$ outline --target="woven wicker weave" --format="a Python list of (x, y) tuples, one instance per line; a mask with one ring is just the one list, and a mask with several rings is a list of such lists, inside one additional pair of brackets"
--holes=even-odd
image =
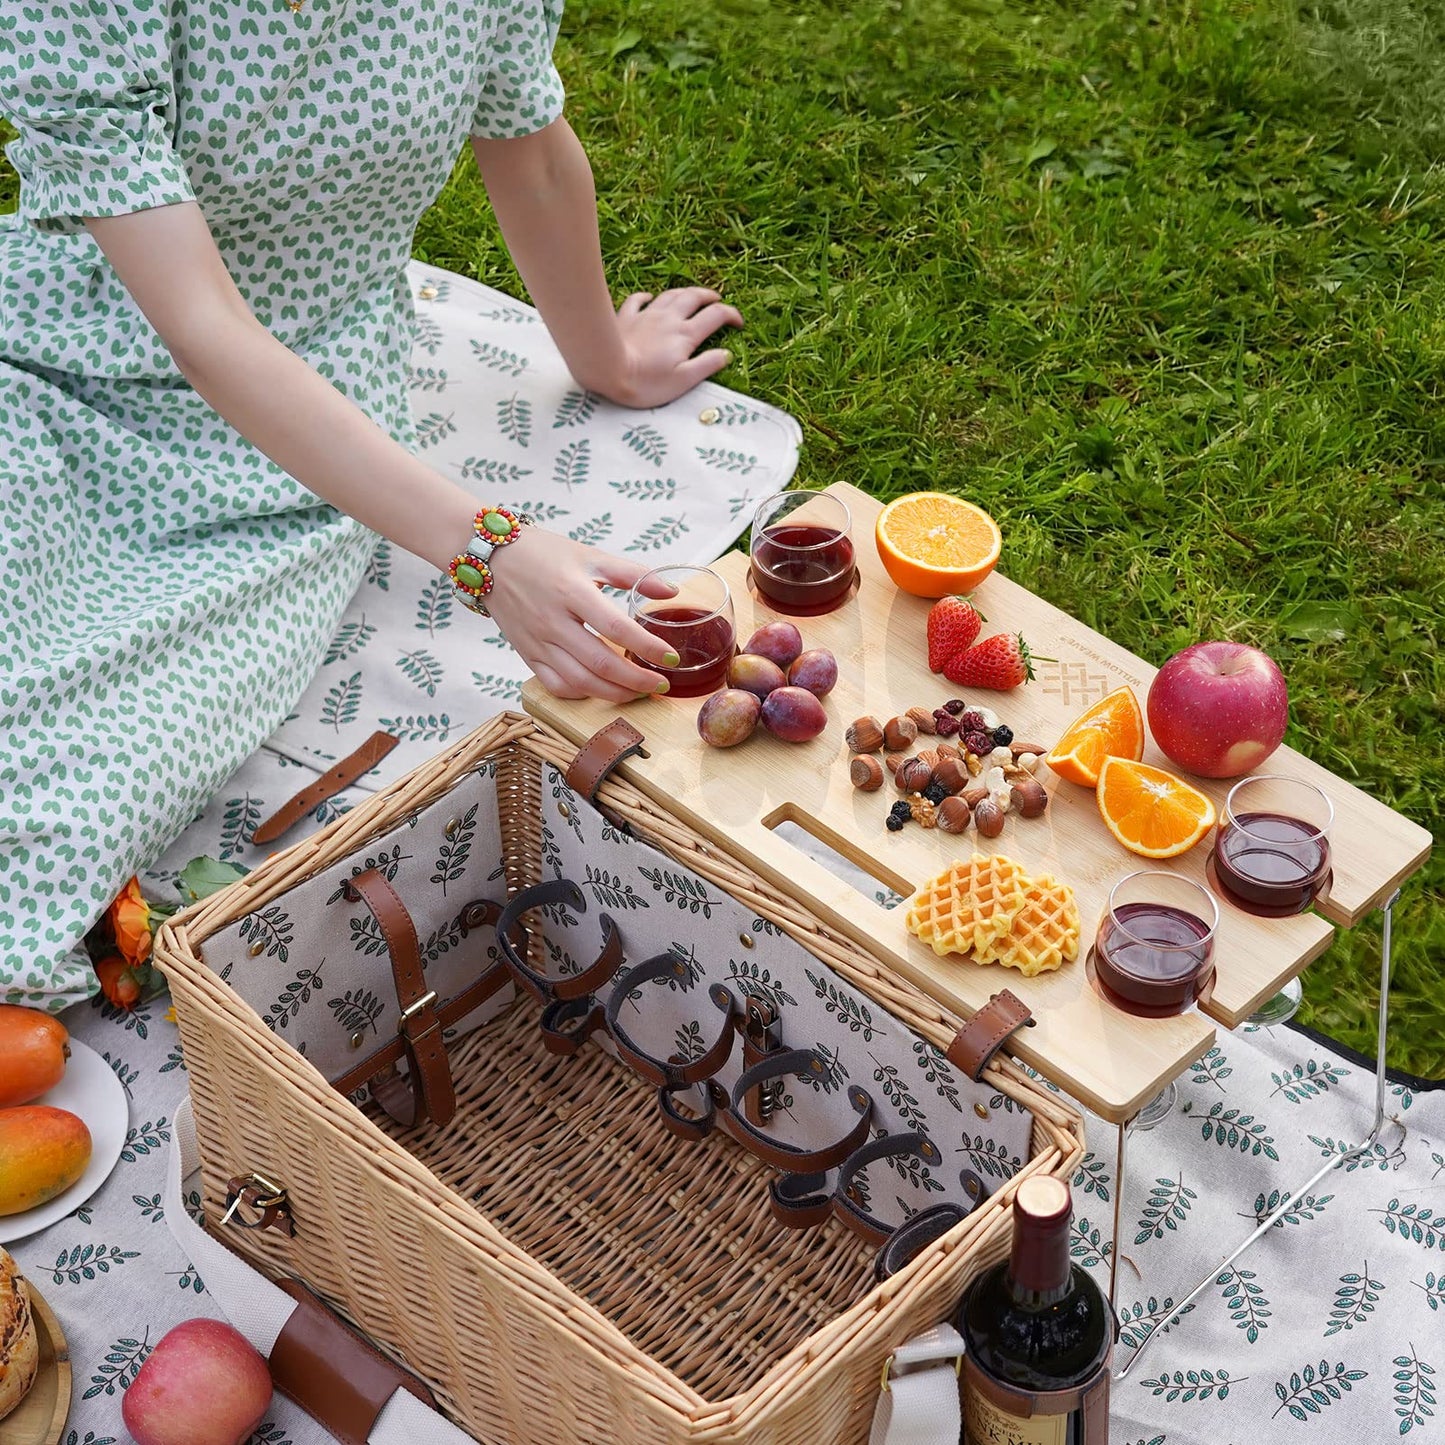
[[(568, 765), (576, 750), (526, 716), (504, 714), (392, 787), (161, 928), (154, 951), (175, 996), (201, 1146), (207, 1217), (218, 1218), (226, 1178), (255, 1169), (287, 1186), (297, 1224), (296, 1236), (224, 1230), (226, 1242), (272, 1274), (300, 1275), (388, 1352), (428, 1380), (448, 1413), (479, 1440), (504, 1445), (660, 1441), (691, 1445), (800, 1445), (865, 1441), (883, 1362), (894, 1346), (947, 1315), (972, 1277), (1007, 1251), (1009, 1205), (1018, 1180), (1041, 1170), (1069, 1179), (1083, 1148), (1080, 1116), (1008, 1061), (994, 1061), (984, 1078), (1033, 1114), (1031, 1158), (1008, 1185), (881, 1287), (871, 1284), (873, 1250), (836, 1223), (808, 1232), (778, 1227), (764, 1206), (765, 1167), (722, 1136), (685, 1146), (662, 1130), (646, 1084), (597, 1048), (561, 1062), (540, 1047), (534, 1010), (518, 1006), (452, 1050), (460, 1109), (448, 1130), (402, 1130), (373, 1106), (357, 1109), (203, 964), (198, 949), (209, 935), (345, 858), (441, 795), (485, 759), (495, 756), (510, 888), (539, 878), (541, 762)], [(945, 1049), (961, 1022), (824, 926), (807, 909), (701, 839), (626, 783), (604, 783), (600, 799), (650, 841), (778, 926), (931, 1044)]]

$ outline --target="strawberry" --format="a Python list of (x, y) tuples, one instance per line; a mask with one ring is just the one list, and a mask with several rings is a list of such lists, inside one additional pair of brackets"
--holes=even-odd
[(945, 678), (956, 685), (999, 690), (1009, 690), (1034, 678), (1030, 652), (1021, 634), (1015, 635), (998, 634), (988, 638), (952, 659), (944, 669)]
[(928, 661), (930, 670), (935, 673), (942, 672), (950, 660), (973, 645), (985, 620), (969, 600), (961, 596), (948, 596), (937, 601), (929, 611), (927, 623)]

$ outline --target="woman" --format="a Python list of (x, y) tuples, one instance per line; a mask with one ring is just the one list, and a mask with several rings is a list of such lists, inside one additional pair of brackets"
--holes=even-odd
[[(405, 378), (413, 317), (404, 270), (417, 220), (442, 188), (468, 135), (510, 253), (577, 382), (624, 405), (665, 404), (726, 364), (725, 350), (693, 351), (738, 312), (701, 287), (630, 297), (614, 312), (601, 264), (591, 170), (562, 113), (563, 90), (551, 60), (561, 0), (0, 0), (0, 109), (20, 132), (5, 152), (22, 179), (19, 213), (0, 222), (0, 773), (0, 993), (53, 1007), (94, 990), (78, 940), (130, 875), (152, 860), (283, 718), (312, 673), (380, 533), (444, 570), (471, 541), (476, 501), (416, 457)], [(660, 678), (604, 645), (597, 634), (660, 663), (663, 649), (596, 590), (632, 584), (645, 568), (529, 527), (496, 552), (488, 608), (504, 634), (554, 693), (620, 700), (658, 687)]]

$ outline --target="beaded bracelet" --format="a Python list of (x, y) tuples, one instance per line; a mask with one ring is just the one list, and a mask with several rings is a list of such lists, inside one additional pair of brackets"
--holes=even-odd
[(521, 529), (530, 519), (502, 507), (491, 507), (478, 512), (473, 519), (473, 536), (465, 550), (452, 559), (448, 571), (459, 598), (465, 607), (484, 616), (491, 616), (482, 599), (493, 590), (494, 578), (490, 562), (494, 549), (515, 542)]

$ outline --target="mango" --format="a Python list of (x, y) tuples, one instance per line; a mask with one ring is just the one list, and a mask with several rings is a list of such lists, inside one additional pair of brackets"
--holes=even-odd
[(66, 1110), (44, 1105), (27, 1105), (0, 1110), (0, 1217), (21, 1213), (48, 1201), (75, 1183), (85, 1171), (91, 1157), (92, 1141), (89, 1129), (80, 1118)]
[(63, 1076), (69, 1055), (68, 1030), (59, 1019), (31, 1008), (13, 1005), (0, 1005), (0, 1109), (29, 1103), (52, 1089)]

